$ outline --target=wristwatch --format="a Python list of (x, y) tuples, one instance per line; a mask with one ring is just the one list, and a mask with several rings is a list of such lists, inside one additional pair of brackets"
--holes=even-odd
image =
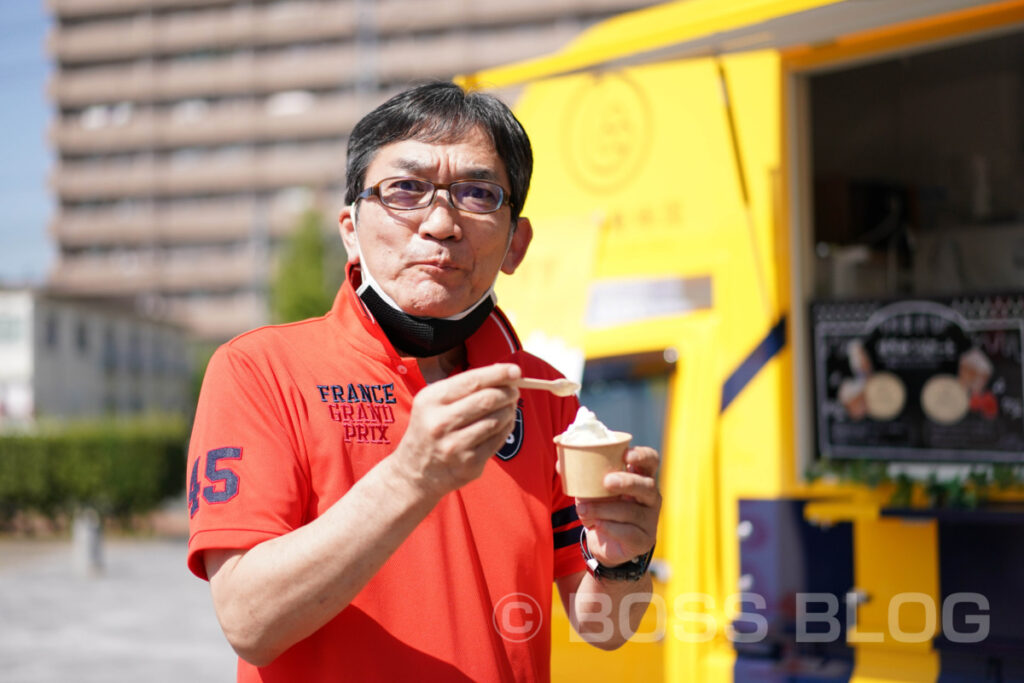
[(654, 551), (653, 545), (648, 552), (625, 563), (610, 567), (603, 565), (592, 555), (587, 544), (586, 535), (586, 528), (583, 527), (580, 537), (580, 548), (589, 570), (596, 578), (620, 581), (639, 581), (648, 570)]

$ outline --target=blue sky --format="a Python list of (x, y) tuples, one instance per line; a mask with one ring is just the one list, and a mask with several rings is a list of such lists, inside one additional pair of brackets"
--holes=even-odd
[(52, 155), (47, 140), (47, 131), (52, 115), (46, 96), (46, 84), (50, 68), (45, 47), (45, 38), (49, 22), (42, 0), (0, 0), (0, 141), (0, 234), (0, 283), (42, 282), (51, 264), (53, 248), (46, 227), (53, 214), (53, 201), (48, 188), (48, 175), (52, 167)]

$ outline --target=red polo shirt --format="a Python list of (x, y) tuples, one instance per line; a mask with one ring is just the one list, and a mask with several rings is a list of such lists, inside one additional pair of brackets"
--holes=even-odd
[[(256, 668), (240, 660), (238, 681), (543, 681), (549, 678), (552, 579), (585, 569), (577, 545), (580, 529), (572, 499), (565, 496), (555, 471), (552, 438), (572, 421), (578, 402), (537, 391), (522, 392), (515, 431), (474, 482), (445, 496), (345, 610), (312, 636), (296, 644), (267, 667)], [(242, 335), (218, 349), (207, 368), (189, 452), (190, 570), (206, 579), (201, 551), (216, 548), (247, 548), (300, 527), (322, 514), (368, 471), (395, 448), (406, 428), (413, 397), (425, 384), (415, 359), (398, 355), (346, 281), (327, 316), (296, 323), (261, 328)], [(551, 378), (559, 374), (543, 361), (523, 351), (506, 318), (497, 308), (466, 344), (470, 368), (500, 362), (517, 362), (528, 376)], [(358, 279), (358, 269), (350, 270), (349, 279)]]

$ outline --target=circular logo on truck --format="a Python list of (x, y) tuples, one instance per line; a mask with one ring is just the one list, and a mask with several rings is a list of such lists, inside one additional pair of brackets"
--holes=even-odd
[(578, 182), (589, 190), (601, 192), (615, 188), (631, 177), (647, 158), (652, 142), (652, 111), (643, 90), (623, 73), (607, 73), (594, 75), (583, 83), (572, 98), (567, 108), (563, 128), (564, 152), (569, 171)]

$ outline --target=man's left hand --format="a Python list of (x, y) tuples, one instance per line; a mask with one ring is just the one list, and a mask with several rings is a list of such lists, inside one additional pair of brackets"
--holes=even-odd
[(587, 545), (594, 558), (603, 565), (610, 567), (628, 562), (648, 552), (655, 544), (658, 518), (662, 499), (655, 480), (660, 460), (658, 453), (650, 447), (633, 447), (625, 455), (626, 471), (606, 474), (603, 484), (615, 497), (592, 499), (577, 499), (576, 507), (579, 518), (587, 530)]

